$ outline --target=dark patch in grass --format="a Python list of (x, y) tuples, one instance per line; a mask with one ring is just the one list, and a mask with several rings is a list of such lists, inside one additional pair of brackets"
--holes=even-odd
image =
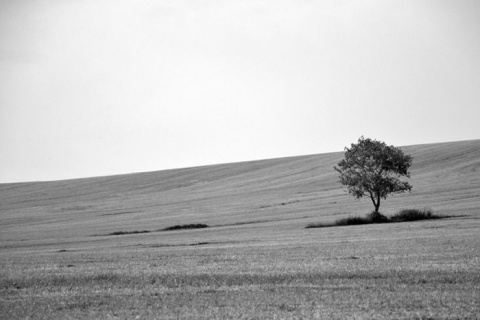
[(120, 215), (124, 214), (135, 213), (142, 212), (140, 211), (127, 211), (123, 212), (118, 212), (110, 213), (102, 214), (102, 216)]
[(146, 230), (137, 230), (135, 231), (119, 231), (108, 234), (106, 235), (122, 235), (133, 234), (148, 233), (152, 231)]
[(170, 231), (177, 230), (190, 229), (194, 229), (205, 228), (209, 227), (208, 225), (204, 224), (186, 224), (184, 225), (178, 225), (172, 226), (157, 230), (158, 231)]
[(260, 206), (259, 209), (264, 209), (273, 207), (282, 206), (283, 206), (295, 203), (300, 202), (300, 200), (293, 200), (291, 201), (283, 202), (275, 204), (267, 205)]
[(242, 225), (253, 224), (262, 223), (271, 222), (274, 220), (255, 220), (257, 221), (252, 221), (238, 222), (229, 224), (219, 225), (217, 226), (235, 226)]
[(400, 211), (391, 217), (387, 217), (379, 213), (371, 213), (365, 217), (352, 216), (350, 217), (339, 219), (332, 223), (311, 223), (306, 226), (306, 228), (318, 228), (339, 226), (358, 225), (368, 224), (385, 223), (405, 222), (414, 221), (433, 219), (440, 219), (449, 218), (452, 216), (435, 215), (430, 208), (426, 208), (421, 210), (417, 209), (405, 209)]
[(305, 219), (313, 217), (311, 216), (302, 216), (304, 217), (300, 217), (281, 219), (259, 220), (249, 221), (238, 222), (234, 223), (224, 224), (215, 225), (212, 227), (216, 227), (235, 226), (251, 224), (265, 223), (274, 222), (285, 221), (292, 220)]
[(111, 233), (105, 234), (101, 234), (91, 235), (94, 236), (114, 236), (121, 235), (138, 234), (154, 232), (169, 231), (175, 230), (190, 229), (194, 229), (205, 228), (209, 227), (208, 225), (204, 224), (188, 224), (184, 225), (177, 225), (160, 229), (154, 231), (148, 230), (123, 231), (116, 231)]
[(194, 246), (205, 245), (212, 244), (209, 242), (200, 242), (196, 243), (190, 244), (190, 246)]
[(92, 207), (94, 206), (86, 206), (76, 205), (78, 206), (73, 206), (61, 208), (61, 211), (83, 211), (94, 208)]
[(295, 306), (284, 303), (283, 303), (278, 306), (278, 309), (282, 311), (291, 312), (295, 311), (297, 307)]
[(112, 236), (121, 235), (138, 234), (145, 233), (149, 233), (152, 231), (146, 230), (136, 230), (134, 231), (116, 231), (111, 233), (100, 235), (92, 235), (95, 236)]
[(153, 248), (177, 247), (187, 247), (194, 246), (207, 245), (212, 244), (210, 245), (229, 244), (244, 243), (249, 242), (253, 242), (251, 241), (242, 242), (240, 241), (212, 241), (208, 242), (189, 243), (177, 244), (141, 244), (135, 245), (136, 247)]
[(153, 244), (149, 245), (139, 244), (135, 246), (147, 248), (164, 248), (169, 247), (186, 246), (184, 245), (165, 244)]
[(218, 290), (212, 289), (207, 289), (200, 292), (203, 292), (201, 293), (213, 294), (218, 292)]

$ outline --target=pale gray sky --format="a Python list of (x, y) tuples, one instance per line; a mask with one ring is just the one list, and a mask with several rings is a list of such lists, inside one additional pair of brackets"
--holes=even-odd
[(0, 182), (51, 180), (135, 172), (268, 158), (339, 151), (362, 135), (398, 145), (480, 139), (480, 0), (344, 0), (320, 1), (298, 0), (243, 1), (229, 0), (190, 1), (114, 0), (0, 0)]

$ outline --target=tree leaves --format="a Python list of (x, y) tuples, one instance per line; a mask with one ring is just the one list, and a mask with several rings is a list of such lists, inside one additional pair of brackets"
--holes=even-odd
[(340, 173), (340, 182), (347, 187), (348, 192), (358, 199), (369, 195), (375, 207), (375, 212), (377, 212), (380, 205), (380, 199), (386, 199), (390, 194), (401, 193), (412, 190), (412, 186), (407, 182), (399, 179), (403, 177), (409, 178), (410, 174), (408, 170), (412, 163), (412, 156), (404, 154), (402, 150), (393, 146), (388, 146), (383, 142), (367, 138), (366, 140), (362, 135), (356, 144), (351, 144), (351, 148), (345, 148), (345, 158), (338, 163), (338, 165), (333, 168)]

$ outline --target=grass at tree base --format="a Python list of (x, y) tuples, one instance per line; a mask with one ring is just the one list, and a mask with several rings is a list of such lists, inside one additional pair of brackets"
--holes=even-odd
[(434, 219), (450, 218), (452, 216), (437, 215), (429, 208), (423, 209), (405, 209), (400, 211), (394, 215), (390, 217), (385, 216), (380, 213), (373, 212), (364, 217), (356, 216), (352, 216), (336, 220), (335, 222), (331, 223), (311, 223), (306, 226), (306, 228), (314, 228), (331, 227), (338, 226), (361, 225), (368, 224), (389, 223), (404, 222)]

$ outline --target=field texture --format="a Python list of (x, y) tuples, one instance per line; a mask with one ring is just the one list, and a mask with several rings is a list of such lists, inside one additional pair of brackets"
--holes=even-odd
[[(401, 209), (429, 207), (436, 213), (455, 217), (440, 220), (314, 229), (304, 228), (310, 223), (327, 223), (349, 215), (365, 215), (373, 208), (368, 199), (354, 200), (340, 185), (333, 167), (342, 158), (343, 152), (326, 154), (77, 180), (0, 185), (0, 319), (356, 319), (480, 319), (480, 140), (471, 141), (404, 147), (404, 151), (413, 155), (412, 193), (392, 197), (382, 203), (381, 212), (389, 216)], [(206, 223), (207, 228), (165, 231), (169, 226)]]

